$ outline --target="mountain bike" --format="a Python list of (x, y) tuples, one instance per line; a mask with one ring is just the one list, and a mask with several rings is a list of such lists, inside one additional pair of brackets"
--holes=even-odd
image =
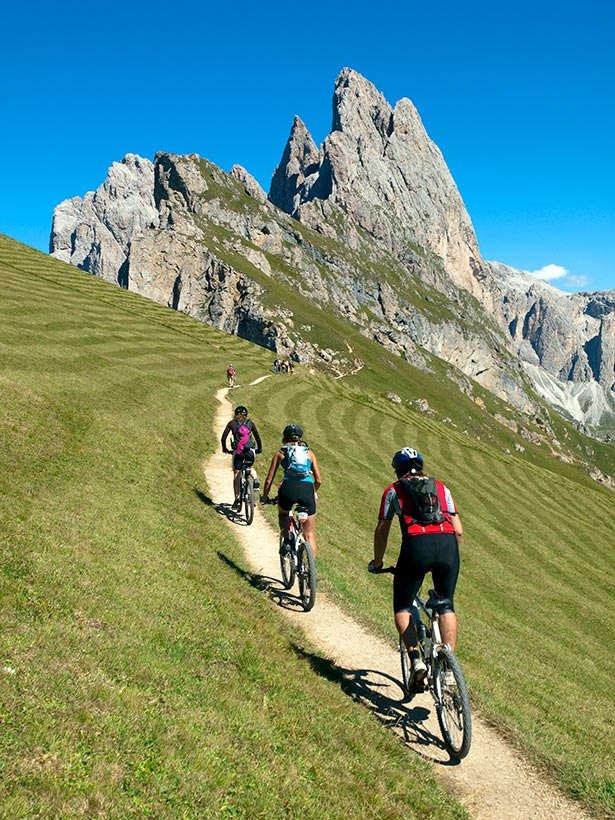
[[(471, 746), (472, 732), (471, 707), (468, 690), (459, 661), (448, 645), (442, 642), (439, 621), (441, 611), (450, 606), (450, 600), (439, 597), (432, 588), (426, 602), (416, 595), (412, 614), (417, 632), (419, 653), (427, 668), (427, 677), (417, 687), (411, 686), (411, 662), (403, 640), (400, 635), (399, 644), (403, 685), (407, 699), (412, 699), (417, 693), (429, 690), (433, 698), (437, 717), (445, 746), (452, 758), (461, 759), (467, 756)], [(393, 566), (373, 571), (379, 573), (394, 572)]]
[[(283, 585), (286, 590), (291, 589), (297, 578), (299, 587), (299, 596), (304, 610), (309, 611), (313, 608), (316, 597), (317, 579), (315, 561), (312, 547), (305, 537), (303, 531), (303, 525), (308, 517), (308, 510), (304, 505), (296, 504), (289, 514), (290, 518), (288, 536), (280, 532), (279, 545), (280, 565)], [(277, 504), (276, 499), (268, 499), (267, 503)]]
[(252, 523), (254, 516), (255, 501), (254, 488), (254, 480), (251, 474), (251, 468), (254, 460), (244, 459), (241, 469), (241, 483), (240, 496), (244, 510), (247, 526)]

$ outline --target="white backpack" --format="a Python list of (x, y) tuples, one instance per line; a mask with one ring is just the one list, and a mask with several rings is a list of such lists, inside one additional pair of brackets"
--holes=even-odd
[(302, 478), (308, 475), (310, 471), (310, 464), (308, 456), (308, 447), (304, 445), (296, 444), (285, 446), (287, 466), (285, 468), (285, 476), (290, 477)]

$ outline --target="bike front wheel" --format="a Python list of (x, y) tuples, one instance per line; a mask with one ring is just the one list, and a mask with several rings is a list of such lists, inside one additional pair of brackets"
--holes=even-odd
[(301, 601), (305, 611), (309, 611), (313, 608), (316, 597), (316, 589), (317, 583), (315, 561), (312, 549), (308, 542), (302, 541), (299, 545), (297, 553), (298, 557), (298, 562), (297, 571), (299, 583), (299, 592)]
[(247, 526), (252, 523), (254, 516), (255, 501), (253, 480), (250, 475), (245, 481), (244, 494), (244, 505), (245, 515)]
[(439, 650), (436, 660), (436, 672), (434, 682), (434, 692), (436, 700), (436, 711), (445, 746), (453, 758), (460, 759), (465, 757), (470, 749), (472, 733), (470, 699), (461, 667), (454, 653), (446, 647)]
[[(400, 635), (399, 642), (399, 646), (403, 687), (405, 696), (410, 699), (416, 694), (425, 691), (426, 680), (411, 688), (411, 676), (412, 672), (409, 654), (402, 637)], [(424, 646), (420, 644), (419, 649), (421, 659), (425, 662), (428, 670), (430, 669), (430, 659), (426, 655)]]
[(284, 538), (281, 533), (279, 542), (280, 552), (280, 563), (283, 585), (286, 590), (290, 589), (294, 583), (296, 575), (296, 552), (292, 549), (284, 550)]
[(409, 696), (411, 673), (411, 665), (409, 655), (406, 647), (402, 638), (400, 637), (399, 642), (399, 646), (401, 665), (402, 679), (405, 696)]

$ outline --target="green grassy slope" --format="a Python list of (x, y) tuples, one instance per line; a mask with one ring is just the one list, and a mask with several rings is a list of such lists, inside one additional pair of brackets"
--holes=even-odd
[[(444, 479), (454, 491), (465, 528), (462, 571), (458, 591), (461, 631), (459, 654), (465, 666), (474, 698), (482, 713), (573, 796), (582, 798), (597, 812), (615, 817), (615, 708), (613, 702), (615, 666), (610, 648), (615, 640), (615, 624), (610, 616), (615, 588), (613, 537), (615, 526), (613, 494), (570, 465), (564, 464), (546, 452), (544, 446), (527, 445), (525, 453), (505, 454), (506, 431), (493, 430), (484, 440), (415, 412), (402, 409), (370, 391), (370, 375), (364, 372), (342, 384), (327, 382), (317, 377), (283, 378), (244, 390), (244, 398), (259, 412), (267, 438), (276, 436), (287, 421), (299, 421), (319, 458), (325, 481), (320, 496), (318, 528), (320, 571), (325, 587), (359, 618), (384, 635), (393, 636), (390, 621), (390, 584), (365, 574), (380, 495), (391, 478), (390, 457), (396, 448), (408, 443), (426, 454), (428, 469)], [(390, 559), (396, 559), (395, 538), (391, 538)]]
[[(422, 767), (331, 682), (317, 676), (292, 647), (297, 639), (247, 582), (241, 552), (209, 504), (199, 462), (212, 448), (213, 396), (231, 359), (244, 382), (267, 371), (271, 355), (0, 238), (0, 267), (5, 287), (0, 305), (2, 510), (2, 666), (0, 677), (2, 776), (10, 786), (0, 805), (8, 816), (203, 817), (348, 817), (360, 799), (367, 802), (363, 816), (461, 816), (433, 785)], [(412, 444), (425, 453), (428, 467), (453, 488), (466, 530), (458, 600), (461, 622), (460, 652), (474, 698), (485, 714), (569, 790), (600, 812), (615, 817), (612, 622), (603, 614), (612, 608), (614, 581), (611, 541), (615, 523), (613, 495), (582, 472), (511, 432), (448, 383), (443, 368), (428, 377), (347, 328), (332, 324), (367, 364), (357, 374), (337, 381), (302, 370), (235, 391), (261, 427), (269, 455), (287, 421), (301, 422), (325, 474), (317, 528), (321, 585), (378, 633), (392, 638), (390, 578), (365, 573), (381, 491), (391, 479), (390, 456), (399, 445)], [(613, 451), (558, 422), (558, 438), (613, 473)], [(428, 398), (433, 417), (383, 398), (390, 389), (406, 400)], [(509, 409), (482, 393), (489, 410), (513, 417)], [(300, 714), (287, 708), (290, 699), (311, 706)]]

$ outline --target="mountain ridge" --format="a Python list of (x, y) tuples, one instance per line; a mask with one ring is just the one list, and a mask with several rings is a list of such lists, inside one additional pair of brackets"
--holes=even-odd
[[(596, 295), (567, 300), (504, 264), (483, 261), (468, 213), (438, 147), (430, 140), (411, 101), (401, 99), (393, 109), (369, 81), (350, 69), (343, 69), (335, 83), (333, 128), (319, 149), (300, 118), (296, 117), (268, 196), (247, 170), (235, 165), (229, 175), (195, 155), (157, 154), (155, 163), (130, 155), (110, 169), (110, 179), (95, 194), (62, 202), (54, 212), (50, 253), (110, 280), (301, 361), (320, 359), (322, 346), (298, 333), (287, 308), (263, 304), (274, 279), (286, 281), (322, 306), (350, 319), (391, 349), (421, 361), (423, 350), (438, 356), (525, 412), (537, 412), (534, 390), (570, 419), (599, 435), (615, 428), (615, 346), (613, 342), (615, 295), (598, 300), (603, 313), (595, 316)], [(583, 393), (579, 386), (595, 384), (599, 400), (588, 414), (581, 401), (560, 398)], [(100, 198), (110, 199), (101, 219)], [(125, 170), (132, 179), (123, 189)]]

